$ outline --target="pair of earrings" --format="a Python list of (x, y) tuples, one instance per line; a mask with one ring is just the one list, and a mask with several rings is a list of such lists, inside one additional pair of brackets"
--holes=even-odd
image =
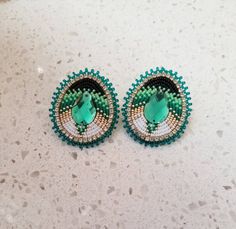
[[(181, 76), (171, 70), (169, 71), (163, 68), (157, 68), (146, 72), (140, 76), (128, 91), (122, 110), (124, 126), (131, 137), (140, 143), (152, 146), (157, 146), (165, 144), (169, 144), (179, 138), (183, 133), (186, 127), (191, 111), (191, 98), (186, 85)], [(50, 117), (53, 123), (53, 128), (60, 138), (70, 144), (81, 148), (94, 146), (104, 141), (104, 139), (110, 136), (118, 121), (119, 106), (116, 92), (109, 80), (92, 69), (90, 72), (87, 68), (83, 71), (81, 70), (77, 73), (70, 75), (60, 83), (53, 95), (50, 111)]]

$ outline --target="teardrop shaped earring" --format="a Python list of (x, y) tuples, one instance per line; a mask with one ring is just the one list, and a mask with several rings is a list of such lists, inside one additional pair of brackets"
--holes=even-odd
[(103, 76), (100, 76), (99, 71), (95, 72), (92, 68), (91, 72), (86, 68), (84, 71), (80, 70), (79, 73), (74, 73), (60, 83), (60, 86), (56, 88), (56, 92), (54, 92), (52, 99), (51, 108), (49, 109), (50, 115), (49, 115), (53, 123), (53, 129), (63, 141), (65, 141), (69, 144), (82, 148), (95, 146), (104, 141), (104, 139), (110, 135), (118, 122), (118, 101), (116, 92), (109, 80)]
[(142, 144), (153, 146), (158, 146), (166, 144), (169, 144), (177, 139), (183, 134), (192, 110), (191, 107), (192, 103), (190, 102), (191, 98), (186, 85), (181, 76), (178, 76), (177, 72), (169, 71), (164, 68), (157, 68), (155, 70), (151, 69), (150, 72), (145, 72), (145, 75), (141, 75), (127, 92), (127, 96), (124, 98), (125, 102), (122, 109), (124, 126), (129, 134), (137, 141)]

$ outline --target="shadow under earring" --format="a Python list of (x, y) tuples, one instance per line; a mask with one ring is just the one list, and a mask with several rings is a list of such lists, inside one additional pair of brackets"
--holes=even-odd
[(89, 71), (87, 68), (83, 71), (79, 71), (79, 73), (74, 73), (62, 81), (56, 91), (53, 95), (50, 111), (50, 116), (53, 123), (53, 129), (63, 141), (65, 141), (69, 144), (77, 146), (81, 148), (94, 146), (104, 141), (104, 139), (110, 135), (118, 122), (118, 102), (117, 95), (112, 85), (108, 79), (93, 70)]
[(181, 76), (171, 70), (169, 71), (164, 68), (156, 68), (155, 70), (151, 69), (150, 72), (146, 72), (145, 75), (141, 75), (132, 86), (127, 93), (122, 110), (124, 119), (124, 126), (129, 134), (138, 142), (146, 145), (157, 146), (165, 144), (169, 144), (179, 138), (183, 134), (192, 110), (191, 107), (192, 103), (190, 102), (191, 98), (186, 85)]

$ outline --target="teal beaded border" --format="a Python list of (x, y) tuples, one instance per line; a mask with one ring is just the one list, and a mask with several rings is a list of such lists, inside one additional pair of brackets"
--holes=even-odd
[[(127, 132), (133, 139), (141, 144), (143, 144), (146, 146), (156, 147), (167, 144), (170, 144), (180, 138), (184, 132), (188, 123), (188, 118), (190, 117), (192, 109), (191, 107), (192, 105), (191, 100), (190, 93), (182, 76), (178, 76), (178, 73), (171, 70), (167, 70), (163, 67), (159, 68), (160, 67), (156, 67), (155, 70), (151, 69), (150, 68), (150, 72), (146, 71), (144, 75), (142, 74), (141, 74), (139, 79), (136, 79), (136, 82), (132, 84), (132, 87), (126, 92), (127, 96), (123, 98), (125, 101), (122, 108), (123, 120), (123, 125)], [(128, 120), (128, 110), (127, 112), (129, 101), (130, 103), (131, 96), (132, 94), (141, 83), (146, 79), (158, 74), (161, 73), (167, 74), (177, 81), (185, 97), (186, 101), (186, 115), (184, 120), (181, 126), (177, 132), (177, 133), (170, 137), (164, 140), (160, 141), (147, 141), (142, 138), (135, 133), (132, 129)]]
[[(116, 126), (118, 122), (119, 114), (119, 101), (117, 98), (117, 94), (112, 84), (109, 80), (109, 79), (103, 76), (101, 76), (99, 71), (94, 72), (94, 69), (88, 70), (88, 68), (85, 68), (85, 71), (81, 70), (77, 73), (73, 72), (72, 75), (68, 75), (66, 79), (62, 80), (56, 90), (53, 94), (52, 98), (51, 107), (49, 110), (49, 116), (53, 124), (52, 128), (54, 131), (58, 136), (60, 138), (68, 144), (71, 145), (80, 147), (81, 149), (85, 147), (87, 148), (99, 145), (100, 143), (104, 142), (104, 139), (108, 137), (112, 134), (113, 129), (116, 129)], [(102, 81), (105, 86), (107, 91), (110, 93), (112, 99), (113, 107), (114, 111), (113, 112), (114, 114), (112, 122), (110, 126), (106, 132), (101, 136), (95, 140), (90, 142), (78, 142), (74, 141), (63, 133), (59, 127), (56, 118), (56, 114), (55, 110), (57, 102), (61, 93), (68, 84), (74, 80), (82, 76), (86, 76), (86, 75), (94, 77)]]

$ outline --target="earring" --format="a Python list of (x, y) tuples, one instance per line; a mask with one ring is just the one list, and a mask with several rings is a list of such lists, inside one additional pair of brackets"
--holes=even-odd
[(118, 102), (117, 95), (112, 85), (106, 77), (100, 76), (99, 71), (95, 72), (92, 68), (91, 72), (87, 68), (83, 71), (79, 71), (79, 73), (74, 73), (60, 83), (60, 85), (53, 94), (51, 106), (49, 110), (51, 119), (53, 123), (53, 129), (63, 141), (66, 141), (67, 143), (81, 148), (86, 147), (91, 147), (100, 143), (103, 142), (106, 137), (110, 136), (118, 121)]
[(177, 76), (177, 72), (173, 72), (172, 70), (168, 71), (164, 68), (156, 68), (155, 70), (151, 69), (150, 72), (146, 72), (145, 75), (141, 75), (127, 92), (127, 96), (124, 98), (125, 102), (122, 109), (124, 126), (129, 134), (137, 141), (145, 145), (156, 146), (167, 144), (169, 144), (179, 138), (183, 133), (185, 129), (192, 110), (191, 107), (192, 103), (190, 102), (191, 98), (186, 85), (181, 76)]

